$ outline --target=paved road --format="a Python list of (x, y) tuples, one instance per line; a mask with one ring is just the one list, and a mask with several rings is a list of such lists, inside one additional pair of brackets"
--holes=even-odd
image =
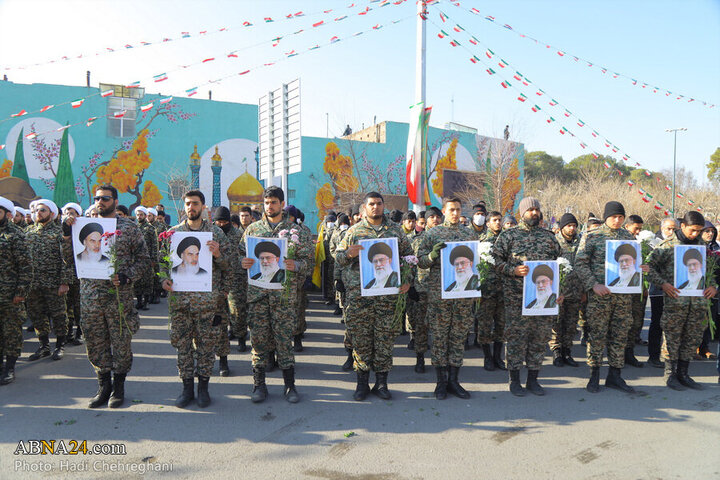
[[(135, 361), (127, 386), (125, 408), (90, 410), (84, 406), (97, 387), (83, 347), (69, 347), (63, 361), (18, 362), (16, 384), (0, 387), (0, 478), (259, 478), (351, 480), (501, 478), (616, 479), (720, 478), (720, 394), (714, 362), (693, 363), (690, 371), (708, 387), (703, 391), (673, 392), (663, 386), (660, 368), (625, 369), (625, 376), (641, 393), (632, 396), (609, 390), (593, 395), (585, 391), (587, 368), (553, 368), (548, 356), (540, 378), (548, 393), (545, 397), (515, 398), (507, 392), (506, 372), (484, 372), (480, 350), (471, 349), (460, 379), (473, 396), (469, 401), (451, 398), (441, 402), (433, 399), (434, 372), (415, 374), (413, 354), (404, 347), (409, 337), (399, 337), (395, 348), (396, 362), (389, 379), (393, 400), (352, 401), (355, 374), (343, 372), (342, 325), (315, 297), (311, 300), (305, 351), (297, 356), (298, 387), (302, 402), (292, 406), (283, 400), (281, 371), (269, 374), (270, 399), (260, 406), (250, 403), (251, 373), (248, 353), (231, 355), (232, 378), (212, 377), (210, 391), (214, 403), (207, 409), (177, 409), (172, 404), (182, 388), (175, 369), (175, 353), (168, 341), (165, 301), (142, 316), (142, 328), (133, 342)], [(46, 456), (14, 455), (20, 440), (87, 440), (89, 448), (98, 443), (124, 443), (126, 455)], [(24, 344), (25, 357), (38, 346), (34, 339)], [(579, 346), (575, 348), (576, 358), (584, 358)]]

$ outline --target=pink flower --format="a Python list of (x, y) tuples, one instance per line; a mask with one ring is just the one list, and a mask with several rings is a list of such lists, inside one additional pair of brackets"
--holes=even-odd
[(299, 236), (295, 234), (294, 233), (291, 237), (291, 241), (296, 244), (299, 243)]
[(288, 230), (286, 229), (284, 229), (279, 232), (279, 237), (281, 238), (285, 238), (287, 236), (288, 232)]

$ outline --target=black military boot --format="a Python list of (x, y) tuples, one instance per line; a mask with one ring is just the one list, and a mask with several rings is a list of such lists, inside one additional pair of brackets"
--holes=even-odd
[(182, 393), (178, 397), (175, 402), (175, 406), (179, 408), (186, 408), (195, 397), (194, 392), (194, 378), (190, 378), (182, 378), (183, 388)]
[(0, 385), (6, 385), (13, 382), (15, 379), (15, 371), (14, 369), (17, 357), (11, 356), (7, 356), (3, 369), (2, 376), (0, 376)]
[(146, 295), (142, 295), (141, 298), (141, 310), (145, 311), (149, 310), (148, 303), (148, 298), (150, 298)]
[(208, 387), (209, 381), (209, 377), (202, 376), (198, 376), (197, 400), (197, 404), (200, 408), (204, 408), (210, 405), (211, 401), (209, 394)]
[(354, 361), (352, 349), (346, 349), (347, 354), (347, 358), (343, 365), (341, 367), (343, 371), (350, 371), (353, 369)]
[(572, 349), (570, 348), (564, 348), (562, 349), (563, 353), (563, 360), (565, 364), (570, 366), (573, 367), (578, 367), (579, 365), (572, 357)]
[(507, 370), (505, 363), (502, 359), (503, 346), (503, 342), (493, 342), (493, 357), (494, 363), (496, 368), (500, 370)]
[(425, 373), (425, 366), (424, 353), (416, 353), (416, 364), (413, 370), (417, 373)]
[(677, 375), (677, 361), (673, 361), (667, 360), (664, 364), (664, 379), (667, 386), (673, 390), (682, 391), (686, 390), (685, 386), (682, 384), (680, 382)]
[(78, 346), (82, 344), (80, 340), (80, 329), (79, 325), (77, 325), (74, 332), (72, 331), (72, 327), (68, 333), (67, 341), (66, 344), (69, 344), (74, 346)]
[(136, 299), (136, 304), (135, 306), (136, 310), (141, 310), (142, 308), (142, 295), (138, 295)]
[(589, 381), (586, 386), (586, 390), (591, 393), (597, 393), (600, 391), (599, 378), (599, 367), (591, 367), (591, 373)]
[(484, 359), (484, 369), (488, 371), (495, 371), (495, 364), (493, 356), (491, 352), (490, 344), (482, 344), (482, 347)]
[(228, 362), (227, 356), (220, 356), (219, 359), (219, 375), (223, 377), (227, 377), (230, 376), (230, 372)]
[(29, 361), (34, 361), (51, 355), (49, 344), (49, 339), (47, 335), (43, 335), (38, 337), (41, 345), (35, 353), (31, 354), (28, 358)]
[(454, 366), (449, 366), (449, 372), (447, 388), (447, 392), (453, 394), (459, 398), (464, 399), (469, 399), (471, 395), (459, 384), (458, 378), (460, 367)]
[(266, 368), (267, 372), (273, 372), (278, 366), (275, 351), (272, 351), (268, 357), (267, 367)]
[(375, 372), (376, 382), (374, 386), (371, 391), (375, 395), (384, 400), (390, 400), (392, 397), (389, 391), (387, 386), (387, 382), (388, 372)]
[(563, 354), (562, 349), (559, 347), (552, 350), (553, 360), (553, 365), (556, 367), (564, 367), (565, 363), (563, 358)]
[(440, 400), (444, 400), (447, 396), (448, 374), (448, 367), (441, 367), (437, 366), (436, 369), (437, 378), (437, 382), (436, 387), (434, 392), (436, 399)]
[(117, 408), (121, 406), (124, 402), (124, 389), (126, 374), (115, 373), (113, 381), (112, 392), (108, 404), (109, 408)]
[(294, 346), (293, 348), (294, 352), (302, 352), (303, 350), (302, 339), (302, 335), (300, 334), (294, 336)]
[(526, 390), (522, 386), (520, 382), (520, 370), (509, 370), (509, 375), (510, 379), (509, 388), (511, 393), (516, 396), (523, 397), (526, 395)]
[(611, 366), (605, 383), (606, 387), (614, 388), (627, 393), (634, 393), (635, 391), (633, 388), (626, 384), (625, 380), (621, 376), (621, 369), (616, 367)]
[(56, 361), (62, 359), (64, 355), (65, 336), (59, 336), (56, 340), (56, 345), (53, 351), (51, 358)]
[(625, 363), (634, 367), (641, 368), (643, 367), (643, 363), (638, 360), (637, 359), (634, 354), (634, 347), (630, 347), (625, 349)]
[(268, 396), (268, 392), (267, 387), (265, 381), (265, 368), (259, 367), (253, 367), (253, 378), (254, 382), (253, 389), (251, 397), (252, 402), (256, 403), (260, 403), (264, 401)]
[(664, 368), (665, 364), (660, 360), (659, 356), (649, 356), (648, 361), (649, 364), (654, 367), (659, 368)]
[(97, 408), (106, 405), (110, 397), (112, 389), (111, 378), (111, 372), (107, 372), (103, 373), (98, 373), (98, 381), (99, 387), (95, 396), (90, 399), (88, 406), (90, 408)]
[(159, 304), (160, 302), (158, 294), (155, 291), (150, 297), (150, 303), (153, 304)]
[(545, 392), (542, 386), (538, 383), (537, 378), (538, 378), (539, 370), (528, 370), (528, 374), (526, 386), (526, 390), (536, 395), (541, 396), (545, 395)]
[(680, 383), (684, 386), (692, 389), (699, 390), (704, 390), (703, 386), (691, 378), (688, 373), (689, 365), (689, 361), (678, 360), (677, 365), (677, 377)]
[(241, 352), (245, 352), (247, 349), (246, 340), (247, 334), (245, 334), (238, 338), (238, 347), (239, 345), (238, 351)]
[(300, 399), (299, 395), (295, 387), (295, 375), (294, 366), (291, 366), (290, 368), (282, 370), (283, 374), (284, 384), (284, 395), (286, 400), (290, 403), (298, 403)]
[(357, 376), (357, 380), (356, 389), (353, 395), (353, 399), (357, 401), (361, 401), (365, 400), (370, 392), (369, 381), (369, 371), (365, 371), (358, 369), (356, 372)]
[(333, 314), (337, 316), (341, 316), (342, 314), (342, 310), (340, 306), (338, 304), (335, 309), (333, 313)]

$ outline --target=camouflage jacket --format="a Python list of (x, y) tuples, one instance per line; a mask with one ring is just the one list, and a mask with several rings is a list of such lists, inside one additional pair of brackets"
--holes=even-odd
[(32, 270), (27, 266), (31, 264), (30, 253), (26, 241), (25, 234), (9, 220), (0, 229), (0, 304), (10, 304), (15, 296), (26, 297), (32, 280)]
[[(220, 257), (212, 257), (213, 264), (212, 273), (212, 292), (172, 292), (169, 304), (171, 312), (174, 308), (196, 312), (202, 318), (206, 319), (217, 312), (217, 307), (230, 290), (234, 276), (231, 268), (233, 253), (229, 240), (220, 228), (203, 219), (200, 229), (191, 229), (186, 220), (170, 229), (168, 231), (181, 232), (212, 232), (212, 239), (220, 245)], [(170, 275), (166, 264), (161, 267), (166, 275)]]
[(574, 266), (577, 249), (580, 243), (580, 236), (576, 234), (571, 241), (568, 241), (559, 230), (555, 236), (562, 249), (563, 252), (561, 256), (570, 262), (573, 269), (567, 276), (564, 283), (564, 287), (561, 293), (566, 299), (573, 300), (579, 300), (582, 292), (582, 287)]
[(299, 229), (305, 233), (310, 240), (312, 252), (309, 258), (309, 264), (307, 268), (307, 274), (301, 276), (301, 281), (304, 281), (307, 276), (311, 276), (315, 266), (315, 248), (312, 238), (313, 234), (309, 227), (304, 224), (300, 223), (301, 224), (295, 224), (295, 227)]
[(31, 288), (57, 288), (62, 284), (70, 284), (72, 280), (72, 273), (65, 259), (64, 241), (61, 227), (54, 220), (44, 224), (36, 224), (28, 230), (25, 236), (29, 246), (33, 277)]
[(482, 228), (477, 227), (474, 223), (471, 222), (466, 228), (479, 240), (484, 241), (483, 239), (490, 231), (485, 224)]
[(152, 224), (146, 220), (146, 221), (137, 223), (143, 235), (146, 245), (148, 252), (153, 263), (156, 263), (158, 256), (158, 232)]
[[(349, 228), (344, 230), (338, 228), (334, 230), (334, 231), (330, 241), (330, 253), (334, 260), (335, 259), (337, 248), (341, 241), (346, 235)], [(335, 261), (334, 264), (334, 274), (333, 278), (340, 279), (342, 274), (342, 267), (339, 263)]]
[(446, 219), (443, 224), (434, 227), (421, 236), (417, 250), (418, 267), (424, 269), (428, 269), (427, 277), (425, 275), (422, 281), (425, 291), (427, 291), (429, 301), (439, 301), (441, 298), (441, 271), (440, 258), (433, 260), (429, 257), (434, 245), (441, 242), (466, 241), (471, 241), (476, 240), (476, 235), (470, 230), (459, 223), (453, 224)]
[(166, 231), (170, 228), (169, 227), (165, 221), (161, 221), (157, 219), (156, 220), (151, 223), (151, 224), (155, 229), (158, 235), (162, 232)]
[[(312, 274), (314, 250), (314, 245), (306, 230), (300, 228), (295, 224), (289, 221), (287, 214), (283, 212), (281, 221), (273, 228), (264, 214), (260, 221), (254, 222), (247, 227), (239, 246), (240, 261), (246, 257), (246, 237), (271, 237), (278, 238), (281, 231), (294, 228), (298, 229), (299, 245), (295, 253), (296, 271), (291, 280), (289, 301), (293, 304), (297, 302), (298, 282), (305, 277)], [(283, 294), (283, 290), (273, 290), (261, 288), (253, 285), (248, 285), (247, 292), (247, 299), (248, 303), (256, 302), (265, 297), (272, 297), (278, 300)], [(247, 278), (247, 270), (241, 268), (242, 274)]]
[[(118, 267), (116, 273), (121, 273), (125, 275), (133, 282), (141, 280), (143, 273), (150, 262), (150, 258), (141, 230), (133, 220), (121, 217), (116, 217), (117, 223), (116, 229), (120, 231), (121, 235), (115, 238), (114, 248)], [(108, 303), (113, 304), (117, 307), (113, 284), (108, 280), (86, 279), (80, 279), (81, 295), (89, 301), (99, 301), (104, 304)], [(132, 297), (133, 287), (132, 283), (119, 287)]]
[(246, 272), (241, 269), (239, 257), (240, 248), (240, 244), (243, 243), (243, 231), (233, 226), (231, 226), (230, 230), (225, 234), (230, 244), (230, 249), (231, 253), (230, 257), (231, 267), (234, 274), (232, 288), (233, 286), (234, 291), (246, 292), (247, 286), (247, 277)]
[(505, 295), (512, 293), (522, 295), (524, 277), (517, 276), (513, 273), (515, 268), (527, 261), (555, 260), (562, 255), (562, 250), (553, 233), (539, 226), (535, 227), (528, 226), (523, 220), (517, 226), (502, 232), (497, 238), (491, 251), (496, 263), (495, 268), (498, 275), (502, 280)]
[[(347, 254), (348, 247), (359, 243), (359, 240), (381, 238), (398, 238), (398, 252), (401, 257), (414, 254), (411, 246), (401, 227), (384, 217), (380, 228), (377, 232), (365, 218), (349, 228), (337, 247), (335, 259), (342, 267), (342, 277), (347, 296), (360, 296), (360, 276), (359, 257), (350, 258)], [(397, 296), (382, 296), (373, 298), (394, 300)]]
[[(651, 284), (660, 288), (665, 282), (673, 285), (674, 275), (674, 260), (675, 262), (674, 247), (677, 245), (684, 245), (674, 232), (671, 236), (661, 242), (651, 253), (648, 260), (649, 271), (647, 275)], [(701, 297), (679, 296), (678, 298), (672, 298), (664, 295), (665, 302), (670, 302), (678, 304), (688, 304), (692, 302), (703, 302), (706, 300)], [(709, 277), (705, 271), (706, 287), (713, 286), (717, 287), (717, 282), (715, 278)], [(702, 243), (698, 243), (697, 246), (702, 246)]]
[[(426, 284), (428, 280), (430, 269), (426, 268), (420, 268), (418, 265), (417, 269), (416, 278), (414, 284), (417, 291), (425, 293), (427, 292), (427, 288)], [(425, 235), (427, 234), (428, 230), (426, 229), (421, 232), (415, 234), (414, 236), (408, 235), (408, 239), (410, 239), (413, 250), (416, 257), (418, 256), (418, 250)]]
[(590, 291), (596, 284), (605, 285), (605, 268), (606, 240), (636, 240), (632, 234), (622, 227), (615, 230), (610, 229), (605, 223), (596, 229), (583, 235), (575, 255), (575, 261), (573, 267), (576, 272), (582, 291)]

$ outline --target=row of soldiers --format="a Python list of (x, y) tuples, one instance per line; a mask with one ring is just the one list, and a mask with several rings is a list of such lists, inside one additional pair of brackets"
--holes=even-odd
[[(432, 334), (432, 363), (437, 373), (436, 398), (443, 399), (449, 393), (465, 399), (471, 395), (458, 383), (467, 336), (475, 321), (478, 325), (478, 341), (485, 351), (486, 367), (505, 368), (501, 353), (504, 341), (512, 394), (545, 394), (537, 379), (547, 343), (553, 341), (568, 365), (575, 361), (568, 355), (577, 317), (565, 301), (575, 290), (587, 296), (589, 391), (599, 391), (599, 369), (606, 347), (610, 366), (606, 386), (632, 392), (621, 376), (630, 324), (630, 295), (610, 294), (604, 286), (605, 239), (633, 239), (632, 234), (623, 227), (626, 212), (619, 202), (607, 202), (602, 225), (576, 243), (564, 237), (565, 245), (551, 232), (541, 227), (542, 214), (538, 200), (529, 197), (520, 201), (520, 224), (501, 232), (500, 214), (476, 206), (471, 229), (459, 224), (463, 203), (456, 198), (445, 199), (442, 211), (430, 209), (425, 213), (426, 228), (421, 232), (387, 219), (383, 196), (374, 192), (366, 195), (354, 223), (344, 219), (330, 238), (336, 265), (336, 287), (342, 298), (342, 312), (347, 330), (345, 342), (358, 378), (354, 399), (363, 400), (371, 392), (384, 399), (392, 398), (387, 384), (398, 325), (392, 322), (397, 296), (364, 297), (360, 294), (359, 241), (370, 238), (398, 238), (400, 256), (416, 256), (418, 269), (400, 285), (400, 294), (409, 294), (408, 318), (418, 359), (416, 369), (423, 372), (428, 339)], [(168, 269), (173, 265), (147, 248), (158, 236), (141, 222), (142, 210), (135, 212), (138, 223), (118, 215), (117, 189), (104, 184), (95, 191), (95, 212), (102, 218), (117, 218), (115, 273), (110, 280), (80, 279), (81, 324), (89, 359), (98, 374), (99, 389), (88, 405), (117, 407), (124, 402), (124, 381), (133, 361), (130, 340), (140, 325), (133, 299), (137, 285), (150, 278), (161, 277), (160, 287), (169, 294), (170, 340), (178, 352), (178, 370), (184, 387), (175, 404), (183, 408), (195, 399), (194, 378), (198, 377), (197, 402), (202, 408), (210, 404), (208, 385), (216, 355), (220, 357), (220, 373), (228, 374), (228, 323), (238, 338), (245, 338), (244, 318), (249, 325), (252, 348), (253, 382), (252, 402), (263, 402), (267, 397), (266, 372), (274, 360), (283, 372), (285, 398), (292, 403), (300, 400), (295, 386), (294, 351), (301, 348), (306, 300), (303, 283), (313, 270), (313, 244), (309, 229), (298, 221), (299, 211), (284, 204), (284, 192), (276, 186), (264, 191), (264, 216), (258, 221), (235, 227), (227, 210), (218, 209), (212, 222), (203, 218), (205, 199), (201, 191), (189, 191), (184, 197), (185, 219), (169, 232), (202, 231), (214, 234), (207, 246), (213, 257), (213, 286), (211, 292), (174, 292)], [(67, 215), (60, 225), (52, 220), (58, 209), (46, 200), (35, 205), (37, 225), (28, 233), (10, 224), (12, 203), (0, 198), (3, 270), (3, 294), (0, 304), (8, 319), (3, 323), (4, 379), (11, 375), (22, 344), (18, 308), (27, 297), (51, 318), (61, 349), (67, 320), (54, 317), (49, 302), (68, 293), (70, 232), (75, 216)], [(479, 240), (494, 242), (492, 253), (495, 262), (494, 277), (483, 285), (483, 299), (478, 308), (472, 299), (442, 300), (440, 292), (440, 253), (449, 241)], [(521, 316), (522, 282), (528, 271), (525, 261), (569, 258), (576, 244), (574, 264), (577, 282), (557, 299), (562, 305), (560, 317)], [(688, 351), (696, 342), (702, 299), (690, 297), (674, 298), (667, 289), (669, 307), (664, 322), (667, 385), (699, 387), (687, 374)], [(245, 250), (244, 236), (276, 237), (297, 234), (297, 247), (285, 263), (289, 281), (284, 290), (268, 290), (247, 284), (247, 271), (254, 263)], [(689, 212), (672, 238), (658, 246), (648, 267), (644, 267), (654, 284), (671, 287), (672, 245), (696, 241), (705, 219), (698, 212)], [(525, 364), (529, 370), (525, 389), (520, 383), (520, 369)], [(37, 238), (54, 238), (49, 242), (26, 241), (38, 231)], [(704, 291), (708, 299), (716, 294), (714, 285)], [(370, 371), (375, 371), (375, 386), (369, 387)], [(57, 255), (58, 261), (48, 262), (49, 255)], [(153, 234), (150, 241), (143, 230)]]

